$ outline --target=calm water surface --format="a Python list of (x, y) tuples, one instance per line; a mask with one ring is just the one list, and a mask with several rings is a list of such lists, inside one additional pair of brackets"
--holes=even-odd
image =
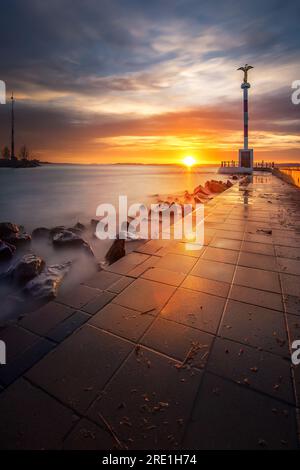
[(27, 169), (0, 169), (0, 221), (9, 221), (24, 225), (26, 230), (30, 231), (39, 226), (72, 225), (78, 221), (85, 222), (96, 216), (96, 209), (99, 204), (104, 203), (117, 204), (119, 195), (127, 195), (129, 203), (137, 202), (150, 204), (153, 194), (171, 194), (193, 189), (199, 184), (204, 184), (206, 180), (214, 178), (221, 179), (228, 179), (220, 175), (216, 175), (217, 167), (189, 169), (172, 166), (163, 166), (139, 165), (135, 166), (117, 165), (98, 166), (86, 165), (46, 165), (37, 168)]

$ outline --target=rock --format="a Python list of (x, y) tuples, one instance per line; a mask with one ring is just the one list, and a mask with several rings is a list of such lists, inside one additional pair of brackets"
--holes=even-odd
[(64, 229), (63, 230), (59, 232), (54, 235), (52, 241), (53, 241), (53, 245), (59, 248), (83, 248), (86, 252), (88, 254), (94, 256), (94, 254), (89, 244), (82, 238), (76, 233), (70, 230)]
[(93, 230), (95, 230), (97, 226), (97, 224), (101, 221), (97, 219), (91, 219), (90, 223), (91, 225)]
[(51, 229), (50, 230), (50, 236), (53, 237), (57, 234), (63, 231), (64, 230), (66, 230), (66, 227), (62, 226), (57, 226)]
[(34, 229), (32, 233), (32, 237), (33, 239), (44, 238), (49, 238), (50, 236), (50, 229), (44, 227), (41, 227)]
[(4, 243), (1, 239), (0, 242), (0, 262), (2, 261), (6, 261), (10, 260), (13, 256), (16, 250), (15, 246), (5, 242)]
[(205, 183), (205, 189), (210, 192), (213, 193), (220, 193), (228, 189), (227, 183), (221, 182), (223, 181), (210, 180)]
[(6, 238), (18, 233), (19, 233), (20, 229), (18, 225), (8, 222), (4, 222), (0, 223), (0, 238), (5, 240)]
[(1, 240), (17, 247), (24, 244), (28, 243), (32, 240), (29, 234), (25, 233), (23, 227), (21, 227), (15, 224), (8, 222), (2, 222), (4, 223), (0, 223), (0, 239), (3, 239)]
[(2, 279), (10, 280), (14, 283), (19, 285), (23, 285), (35, 277), (39, 275), (45, 266), (45, 263), (43, 259), (33, 254), (25, 254), (21, 259), (17, 261), (15, 265), (8, 270), (3, 276)]
[(73, 262), (68, 262), (63, 264), (50, 266), (46, 268), (36, 277), (27, 283), (24, 289), (24, 294), (29, 296), (32, 298), (42, 300), (50, 300), (56, 297), (59, 288), (64, 278), (67, 274)]
[(113, 243), (106, 255), (105, 258), (109, 265), (112, 264), (121, 258), (125, 256), (126, 252), (125, 251), (125, 241), (126, 240), (117, 238)]
[(22, 246), (31, 242), (31, 236), (28, 234), (24, 232), (24, 233), (19, 232), (19, 233), (10, 234), (12, 235), (3, 239), (10, 244), (14, 245), (16, 247)]
[(208, 189), (206, 189), (201, 185), (197, 186), (194, 190), (194, 193), (192, 194), (202, 197), (202, 196), (206, 197), (209, 197), (210, 195), (209, 191), (206, 190)]
[(86, 229), (85, 225), (79, 222), (78, 222), (74, 225), (73, 229), (78, 230), (82, 232), (86, 230)]

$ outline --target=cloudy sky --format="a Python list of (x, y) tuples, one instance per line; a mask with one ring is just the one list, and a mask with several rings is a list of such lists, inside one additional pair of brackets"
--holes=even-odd
[[(300, 107), (291, 103), (291, 83), (300, 79), (300, 3), (293, 0), (159, 0), (0, 0), (0, 78), (6, 82), (8, 95), (13, 89), (17, 98), (16, 109), (17, 145), (27, 144), (33, 153), (43, 160), (92, 163), (121, 162), (177, 162), (187, 155), (193, 155), (199, 162), (206, 163), (236, 158), (238, 148), (242, 146), (242, 99), (240, 86), (242, 75), (236, 69), (246, 62), (256, 67), (250, 73), (250, 140), (257, 158), (267, 160), (300, 161)], [(9, 143), (9, 105), (0, 105), (0, 146)]]

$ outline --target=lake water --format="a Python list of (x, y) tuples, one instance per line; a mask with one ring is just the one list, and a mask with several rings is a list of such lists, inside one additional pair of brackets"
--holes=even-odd
[(24, 226), (28, 232), (39, 226), (52, 227), (56, 225), (72, 225), (79, 221), (85, 223), (96, 215), (97, 206), (102, 203), (117, 204), (119, 195), (127, 195), (129, 204), (134, 202), (145, 203), (150, 203), (152, 194), (171, 194), (192, 189), (210, 179), (227, 180), (226, 176), (216, 175), (217, 167), (188, 169), (174, 166), (140, 165), (45, 165), (40, 167), (29, 169), (0, 169), (0, 221), (10, 221)]

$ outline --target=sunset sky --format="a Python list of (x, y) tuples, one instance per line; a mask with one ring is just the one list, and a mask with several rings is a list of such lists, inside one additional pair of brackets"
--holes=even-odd
[[(225, 159), (237, 159), (237, 150), (242, 146), (242, 95), (240, 87), (243, 74), (235, 69), (247, 62), (255, 67), (250, 73), (250, 146), (254, 148), (256, 159), (300, 162), (300, 107), (291, 103), (291, 83), (300, 79), (300, 3), (295, 1), (227, 0), (150, 0), (0, 0), (0, 79), (6, 82), (8, 95), (13, 89), (16, 96), (16, 135), (18, 147), (26, 143), (32, 152), (43, 160), (62, 162), (87, 163), (139, 162), (146, 163), (177, 163), (187, 155), (193, 155), (199, 163), (213, 163)], [(9, 143), (9, 105), (0, 105), (0, 147)]]

